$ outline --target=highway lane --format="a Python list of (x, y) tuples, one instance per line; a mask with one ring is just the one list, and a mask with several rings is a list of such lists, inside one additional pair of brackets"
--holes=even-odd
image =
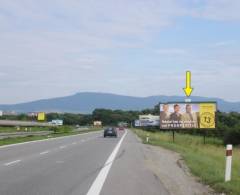
[(0, 164), (1, 166), (1, 162), (14, 160), (16, 158), (27, 158), (37, 154), (43, 151), (51, 149), (55, 150), (60, 146), (65, 145), (69, 145), (74, 142), (77, 141), (84, 141), (90, 138), (94, 138), (94, 136), (98, 137), (102, 135), (102, 131), (100, 132), (95, 132), (84, 134), (82, 134), (71, 136), (62, 137), (45, 140), (32, 141), (32, 142), (16, 144), (4, 146), (0, 146)]
[[(129, 132), (120, 149), (107, 178), (100, 195), (124, 195), (122, 194), (131, 195), (166, 195), (171, 194), (168, 190), (163, 184), (157, 174), (150, 169), (150, 166), (152, 162), (152, 158), (147, 155), (146, 146), (147, 145), (143, 145), (137, 136), (130, 131)], [(165, 167), (159, 167), (160, 170)]]
[[(85, 195), (93, 188), (94, 195), (98, 195), (95, 190), (100, 184), (96, 181), (99, 176), (102, 184), (99, 191), (100, 195), (125, 194), (135, 195), (144, 194), (168, 194), (167, 190), (151, 171), (145, 166), (144, 155), (141, 151), (143, 146), (139, 141), (134, 134), (129, 131), (126, 135), (122, 131), (117, 138), (102, 138), (102, 131), (94, 133), (68, 137), (63, 138), (4, 147), (0, 148), (0, 195), (48, 195), (52, 194), (61, 195)], [(116, 153), (115, 160), (111, 158), (114, 152)], [(112, 159), (105, 166), (104, 165), (108, 159)], [(119, 145), (119, 151), (115, 149)], [(105, 174), (106, 177), (100, 177)]]
[(27, 144), (12, 146), (0, 149), (0, 194), (3, 195), (31, 195), (40, 194), (42, 195), (55, 194), (59, 195), (64, 194), (86, 194), (90, 186), (107, 158), (116, 144), (119, 138), (105, 139), (102, 136), (102, 132), (82, 135), (40, 142), (36, 142)]

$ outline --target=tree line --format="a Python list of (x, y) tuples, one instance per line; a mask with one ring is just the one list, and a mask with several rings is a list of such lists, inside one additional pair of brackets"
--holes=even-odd
[[(90, 114), (85, 114), (63, 113), (47, 113), (46, 116), (48, 122), (54, 119), (62, 119), (65, 125), (78, 125), (83, 126), (88, 125), (92, 125), (94, 120), (98, 120), (102, 121), (103, 125), (117, 125), (118, 123), (123, 121), (128, 123), (129, 125), (133, 124), (134, 120), (138, 119), (139, 115), (144, 114), (148, 114), (159, 115), (159, 105), (157, 105), (151, 109), (145, 109), (141, 111), (126, 111), (122, 110), (100, 109), (96, 109)], [(234, 112), (227, 113), (223, 112), (217, 111), (216, 116), (216, 129), (207, 131), (207, 136), (214, 136), (223, 139), (224, 143), (240, 144), (240, 113)], [(24, 114), (20, 114), (15, 116), (1, 116), (0, 119), (21, 120), (27, 120), (31, 121), (37, 119)], [(193, 130), (187, 129), (189, 130), (182, 131), (188, 133), (195, 134), (199, 134), (203, 132), (203, 130)], [(159, 127), (151, 128), (151, 130), (159, 130)]]

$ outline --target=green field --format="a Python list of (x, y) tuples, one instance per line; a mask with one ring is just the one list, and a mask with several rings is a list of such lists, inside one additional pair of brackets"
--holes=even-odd
[(222, 144), (222, 141), (216, 138), (206, 138), (206, 144), (203, 143), (203, 137), (185, 134), (175, 134), (175, 141), (173, 144), (172, 137), (172, 133), (168, 132), (153, 132), (145, 131), (137, 129), (132, 129), (143, 141), (145, 144), (147, 135), (149, 136), (149, 144), (161, 146), (174, 151), (180, 153), (193, 174), (194, 175), (199, 177), (203, 183), (208, 184), (214, 189), (218, 192), (224, 192), (228, 194), (240, 195), (240, 148), (234, 147), (233, 152), (232, 180), (229, 182), (224, 182), (225, 160), (225, 148)]

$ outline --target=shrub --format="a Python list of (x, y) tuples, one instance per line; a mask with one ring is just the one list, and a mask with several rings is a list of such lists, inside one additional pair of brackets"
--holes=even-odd
[(233, 130), (229, 130), (225, 132), (224, 139), (224, 143), (227, 144), (239, 145), (240, 143), (240, 130), (232, 129)]
[(53, 133), (68, 133), (72, 131), (72, 128), (68, 126), (55, 126), (50, 129), (53, 131), (55, 132)]

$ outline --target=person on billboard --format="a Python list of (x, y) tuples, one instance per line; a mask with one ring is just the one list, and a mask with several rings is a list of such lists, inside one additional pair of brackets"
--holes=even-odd
[(198, 117), (196, 112), (192, 112), (192, 106), (189, 104), (187, 104), (186, 107), (186, 111), (183, 115), (182, 113), (182, 120), (184, 128), (198, 128)]
[(164, 110), (160, 112), (160, 117), (161, 121), (165, 120), (169, 120), (170, 116), (169, 109), (169, 105), (167, 104), (163, 104), (162, 109)]
[(180, 106), (177, 104), (175, 104), (174, 107), (174, 111), (170, 116), (170, 120), (173, 121), (179, 121), (177, 122), (181, 121), (181, 118), (182, 116), (180, 112)]

